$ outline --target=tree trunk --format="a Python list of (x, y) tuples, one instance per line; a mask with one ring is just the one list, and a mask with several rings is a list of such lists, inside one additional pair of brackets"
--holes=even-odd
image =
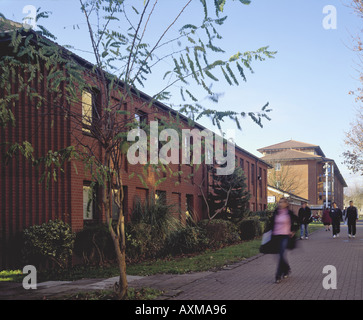
[[(119, 283), (115, 285), (115, 290), (117, 293), (120, 300), (125, 299), (127, 294), (128, 286), (126, 271), (126, 248), (125, 225), (124, 227), (125, 222), (122, 208), (122, 204), (118, 206), (119, 216), (118, 222), (116, 227), (117, 231), (116, 233), (112, 225), (112, 214), (109, 201), (110, 197), (107, 197), (105, 187), (104, 189), (104, 202), (107, 225), (114, 245), (120, 276), (119, 279)], [(112, 194), (112, 191), (109, 192)]]
[(119, 277), (119, 282), (117, 286), (118, 290), (117, 294), (118, 294), (120, 300), (122, 300), (126, 298), (127, 293), (128, 289), (128, 285), (126, 271), (125, 249), (125, 246), (120, 245), (119, 237), (115, 234), (113, 230), (112, 229), (113, 236), (112, 236), (115, 248), (116, 256), (117, 259), (120, 276)]

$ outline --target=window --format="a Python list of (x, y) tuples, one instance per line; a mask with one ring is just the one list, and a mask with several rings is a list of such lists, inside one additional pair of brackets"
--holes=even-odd
[(161, 204), (165, 205), (166, 203), (166, 191), (158, 190), (156, 190), (155, 193), (155, 200), (159, 202)]
[(251, 184), (254, 185), (255, 183), (255, 165), (253, 164), (251, 164)]
[(118, 206), (116, 200), (116, 199), (119, 195), (118, 196), (119, 190), (117, 189), (112, 189), (112, 204), (111, 209), (112, 207), (112, 219), (116, 220), (116, 218), (117, 220), (119, 215), (118, 212)]
[(85, 133), (90, 133), (92, 125), (94, 125), (94, 121), (98, 116), (97, 106), (96, 102), (98, 96), (96, 91), (83, 91), (82, 94), (82, 131)]
[(250, 191), (250, 164), (247, 160), (247, 179), (248, 191)]
[(94, 202), (94, 195), (92, 191), (92, 187), (90, 186), (84, 185), (83, 188), (83, 219), (86, 220), (92, 220), (94, 215), (93, 216)]
[[(112, 211), (112, 218), (113, 220), (117, 220), (119, 216), (118, 207), (115, 200), (118, 195), (119, 191), (118, 189), (112, 189), (112, 201), (111, 205)], [(127, 201), (128, 195), (127, 190), (127, 186), (123, 186), (123, 199), (122, 203), (123, 215), (126, 216), (127, 216)]]
[(275, 166), (275, 171), (281, 171), (281, 163), (276, 163)]
[(240, 158), (240, 166), (244, 172), (244, 159)]
[(194, 216), (194, 196), (191, 194), (186, 194), (186, 217), (188, 222), (193, 222)]
[(92, 108), (93, 102), (92, 95), (91, 93), (87, 91), (83, 91), (82, 94), (82, 122), (83, 126), (82, 128), (83, 132), (90, 132), (90, 128), (92, 124), (92, 114), (93, 116)]
[(252, 191), (252, 195), (255, 196), (256, 196), (255, 180), (255, 165), (253, 164), (251, 164), (251, 177)]
[(137, 111), (136, 113), (135, 111), (135, 120), (138, 125), (139, 128), (141, 128), (147, 124), (147, 115), (146, 113), (141, 111)]

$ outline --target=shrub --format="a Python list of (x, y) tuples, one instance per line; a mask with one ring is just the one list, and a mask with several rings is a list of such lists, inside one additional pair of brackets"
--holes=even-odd
[(201, 238), (202, 240), (201, 234), (203, 234), (203, 230), (200, 228), (192, 226), (186, 226), (170, 233), (165, 242), (165, 249), (164, 253), (167, 255), (187, 254), (188, 253), (197, 252), (201, 249), (200, 244)]
[(67, 266), (68, 261), (72, 254), (75, 238), (75, 233), (71, 231), (70, 226), (62, 221), (58, 220), (51, 220), (41, 225), (35, 225), (28, 228), (23, 231), (24, 241), (24, 245), (23, 256), (24, 260), (31, 264), (36, 265), (48, 260), (55, 262), (59, 267), (64, 268)]
[(129, 260), (138, 260), (146, 258), (155, 258), (159, 255), (163, 254), (166, 240), (172, 232), (179, 230), (182, 226), (178, 219), (173, 214), (173, 205), (166, 204), (163, 199), (157, 200), (153, 197), (150, 197), (149, 199), (143, 202), (136, 200), (134, 204), (130, 222), (126, 226), (127, 241), (126, 246), (126, 255)]
[(251, 240), (261, 235), (262, 233), (262, 227), (260, 222), (258, 218), (254, 216), (254, 218), (245, 219), (239, 223), (239, 228), (240, 236), (242, 240)]
[(83, 230), (79, 231), (76, 235), (74, 247), (74, 251), (78, 256), (82, 257), (84, 262), (87, 264), (94, 264), (102, 265), (107, 261), (115, 259), (115, 254), (114, 247), (107, 225), (103, 224), (98, 224), (94, 225), (88, 225), (83, 228)]
[(236, 242), (240, 240), (238, 232), (238, 227), (230, 221), (219, 219), (212, 220), (201, 220), (198, 224), (199, 227), (205, 230), (206, 241), (208, 246), (216, 247), (222, 244), (228, 244)]
[(166, 237), (171, 231), (176, 230), (180, 227), (180, 223), (178, 219), (172, 214), (174, 205), (169, 205), (161, 201), (156, 200), (152, 197), (150, 197), (149, 200), (142, 202), (139, 200), (135, 201), (131, 217), (131, 222), (134, 224), (141, 223), (146, 224), (153, 227), (160, 235), (160, 237), (166, 238)]
[(136, 260), (141, 260), (145, 258), (155, 258), (160, 254), (164, 247), (165, 238), (154, 228), (151, 225), (141, 222), (137, 223), (128, 223), (126, 226), (126, 257), (129, 261)]

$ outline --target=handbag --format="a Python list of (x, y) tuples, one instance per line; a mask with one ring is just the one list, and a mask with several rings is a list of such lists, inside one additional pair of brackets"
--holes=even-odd
[(268, 231), (263, 234), (261, 243), (259, 251), (261, 252), (259, 253), (270, 254), (275, 254), (279, 252), (279, 248), (275, 237), (272, 237), (272, 231)]
[[(277, 237), (273, 237), (272, 235), (272, 231), (269, 231), (263, 234), (261, 244), (259, 249), (260, 253), (269, 254), (278, 254), (280, 250), (280, 243)], [(292, 236), (294, 237), (289, 237), (287, 247), (288, 250), (292, 250), (296, 248), (296, 236)]]

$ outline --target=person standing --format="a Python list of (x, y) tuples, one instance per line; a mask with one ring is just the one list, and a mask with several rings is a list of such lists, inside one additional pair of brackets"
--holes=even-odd
[(358, 220), (358, 213), (357, 208), (353, 206), (353, 201), (350, 201), (349, 204), (350, 206), (347, 208), (346, 215), (348, 227), (348, 237), (351, 238), (351, 237), (355, 238), (356, 230), (356, 223)]
[(310, 208), (308, 207), (306, 202), (302, 202), (302, 207), (299, 209), (298, 214), (300, 225), (300, 239), (303, 239), (304, 233), (304, 229), (305, 231), (305, 239), (308, 239), (308, 225), (311, 221), (312, 217), (312, 214)]
[(293, 238), (295, 233), (298, 229), (298, 218), (288, 207), (289, 204), (287, 198), (281, 198), (278, 203), (278, 207), (273, 214), (272, 219), (272, 236), (273, 240), (277, 247), (279, 256), (278, 265), (276, 273), (275, 282), (279, 283), (282, 278), (287, 278), (291, 271), (289, 264), (286, 257), (286, 250), (288, 247), (289, 241)]
[(322, 221), (325, 227), (326, 232), (327, 231), (330, 231), (330, 226), (332, 222), (330, 215), (330, 211), (329, 208), (326, 207), (323, 212), (322, 217)]
[(339, 237), (340, 229), (340, 223), (342, 219), (342, 212), (340, 208), (338, 208), (336, 202), (333, 202), (332, 207), (330, 210), (330, 216), (332, 220), (332, 228), (333, 238)]

